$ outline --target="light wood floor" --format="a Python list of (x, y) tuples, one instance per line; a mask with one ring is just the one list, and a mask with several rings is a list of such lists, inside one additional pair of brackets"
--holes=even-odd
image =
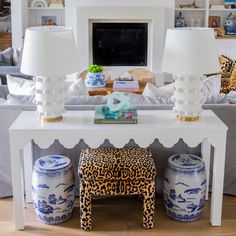
[(39, 222), (35, 219), (33, 210), (31, 204), (27, 205), (26, 212), (26, 226), (25, 231), (15, 231), (12, 222), (12, 198), (0, 199), (0, 236), (10, 236), (14, 235), (19, 236), (29, 236), (34, 235), (47, 236), (79, 236), (83, 235), (90, 236), (104, 236), (108, 235), (117, 236), (153, 236), (219, 236), (223, 235), (232, 236), (236, 236), (236, 197), (228, 196), (224, 196), (222, 227), (211, 227), (209, 221), (209, 201), (207, 202), (200, 220), (190, 223), (184, 223), (172, 220), (165, 213), (163, 202), (161, 199), (157, 198), (155, 217), (155, 228), (150, 230), (146, 230), (142, 228), (142, 202), (138, 197), (126, 198), (97, 199), (93, 201), (93, 207), (92, 211), (93, 221), (93, 231), (87, 232), (80, 231), (79, 218), (79, 214), (78, 199), (71, 219), (64, 223), (59, 225), (46, 225)]

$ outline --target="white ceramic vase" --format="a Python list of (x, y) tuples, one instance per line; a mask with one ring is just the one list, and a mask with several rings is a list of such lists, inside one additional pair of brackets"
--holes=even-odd
[(191, 154), (177, 154), (169, 157), (166, 168), (164, 179), (164, 198), (166, 210), (168, 215), (172, 218), (176, 220), (187, 222), (193, 221), (199, 219), (201, 213), (204, 206), (205, 201), (206, 187), (206, 179), (205, 166), (203, 160), (199, 157), (195, 156)]
[(32, 187), (33, 203), (37, 218), (42, 222), (48, 224), (58, 224), (63, 222), (70, 218), (73, 209), (74, 203), (74, 185), (75, 187), (73, 168), (70, 159), (64, 156), (56, 155), (52, 155), (39, 158), (35, 163), (33, 170), (32, 181)]

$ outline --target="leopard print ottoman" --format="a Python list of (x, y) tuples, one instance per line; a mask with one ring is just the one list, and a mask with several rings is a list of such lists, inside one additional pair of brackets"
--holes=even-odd
[(143, 195), (144, 199), (143, 206), (143, 228), (153, 228), (154, 224), (155, 187), (155, 180), (156, 174), (155, 165), (151, 153), (148, 149), (140, 148), (101, 148), (93, 149), (89, 148), (82, 151), (80, 157), (78, 174), (80, 179), (80, 215), (81, 229), (86, 230), (91, 230), (92, 226), (91, 215), (91, 199), (93, 196), (106, 195), (125, 195), (138, 194)]

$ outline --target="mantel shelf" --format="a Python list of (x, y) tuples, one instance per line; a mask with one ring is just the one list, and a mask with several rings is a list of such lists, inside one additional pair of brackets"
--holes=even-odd
[(176, 11), (204, 11), (207, 9), (205, 8), (175, 8)]
[(65, 10), (65, 8), (63, 7), (28, 7), (28, 10)]

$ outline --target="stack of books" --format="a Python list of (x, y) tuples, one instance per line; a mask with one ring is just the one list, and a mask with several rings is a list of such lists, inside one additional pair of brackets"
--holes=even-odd
[(113, 84), (113, 90), (139, 90), (139, 85), (138, 81), (114, 81)]

